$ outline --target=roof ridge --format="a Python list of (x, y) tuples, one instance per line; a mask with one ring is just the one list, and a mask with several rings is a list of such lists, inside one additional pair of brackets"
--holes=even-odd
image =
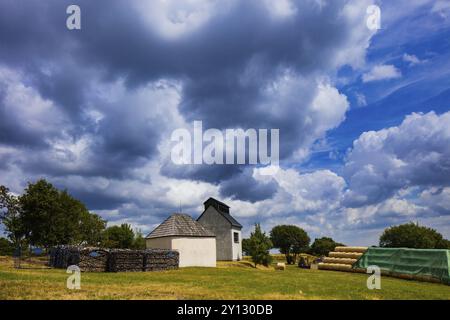
[(188, 214), (182, 214), (174, 213), (164, 221), (149, 234), (146, 238), (154, 238), (172, 236), (182, 236), (205, 237), (215, 237), (215, 234), (195, 220)]

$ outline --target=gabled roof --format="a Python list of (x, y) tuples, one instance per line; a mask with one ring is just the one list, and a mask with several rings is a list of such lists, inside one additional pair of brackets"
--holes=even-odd
[(205, 205), (210, 202), (215, 202), (225, 207), (230, 208), (229, 206), (222, 202), (214, 198), (211, 197), (203, 203)]
[(192, 219), (193, 218), (186, 214), (173, 214), (167, 219), (152, 231), (146, 238), (147, 239), (174, 236), (204, 237), (215, 237), (214, 233), (207, 229), (198, 222)]
[(209, 206), (205, 206), (208, 204), (217, 203), (227, 208), (227, 212), (224, 212), (213, 205), (211, 205), (214, 209), (226, 219), (231, 225), (231, 226), (242, 229), (243, 226), (233, 217), (231, 215), (228, 210), (230, 207), (224, 203), (217, 200), (213, 198), (209, 198), (208, 200), (204, 202), (205, 208), (204, 212), (200, 215), (197, 220), (198, 222), (204, 213), (205, 213)]
[(240, 228), (244, 227), (233, 217), (229, 214), (225, 213), (223, 213), (219, 211), (221, 214), (223, 216), (230, 222), (232, 226), (239, 228)]

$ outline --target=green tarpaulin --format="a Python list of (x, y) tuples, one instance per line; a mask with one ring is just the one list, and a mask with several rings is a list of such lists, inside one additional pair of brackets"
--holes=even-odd
[(363, 255), (353, 266), (353, 268), (360, 269), (365, 269), (370, 266), (378, 266), (382, 272), (394, 275), (405, 275), (420, 278), (430, 278), (438, 280), (443, 283), (450, 285), (450, 250), (430, 249), (385, 248), (374, 248), (370, 247)]

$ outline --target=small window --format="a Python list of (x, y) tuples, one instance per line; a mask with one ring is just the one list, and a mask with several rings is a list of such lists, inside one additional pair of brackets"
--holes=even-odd
[(234, 232), (234, 243), (239, 243), (239, 233), (238, 232)]

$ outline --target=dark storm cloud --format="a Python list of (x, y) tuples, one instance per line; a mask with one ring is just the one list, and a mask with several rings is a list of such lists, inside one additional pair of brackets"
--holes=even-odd
[(84, 190), (80, 190), (68, 189), (71, 195), (80, 200), (91, 210), (111, 210), (116, 208), (123, 204), (128, 202), (129, 199), (122, 197), (118, 197), (100, 193), (95, 193)]
[(220, 191), (221, 195), (225, 197), (234, 198), (245, 201), (254, 202), (271, 198), (276, 193), (277, 189), (277, 184), (273, 181), (265, 183), (259, 182), (255, 180), (252, 176), (252, 170), (245, 170), (244, 172), (235, 176), (230, 179), (223, 182), (220, 186)]
[[(61, 176), (68, 174), (125, 178), (129, 171), (155, 156), (163, 122), (140, 122), (140, 115), (129, 106), (128, 112), (134, 116), (127, 115), (118, 108), (111, 108), (96, 125), (84, 115), (98, 84), (124, 79), (128, 89), (134, 89), (161, 78), (182, 80), (183, 86), (179, 111), (187, 121), (202, 120), (207, 127), (220, 128), (280, 128), (282, 141), (280, 153), (282, 158), (290, 156), (298, 147), (308, 143), (308, 137), (314, 135), (315, 123), (304, 121), (307, 117), (306, 105), (310, 104), (315, 92), (312, 75), (328, 69), (334, 65), (335, 53), (347, 45), (351, 30), (345, 17), (341, 12), (345, 1), (332, 1), (320, 9), (316, 2), (292, 1), (296, 14), (290, 17), (278, 19), (259, 1), (240, 1), (217, 13), (200, 28), (174, 38), (165, 37), (149, 24), (133, 3), (126, 1), (76, 1), (82, 11), (82, 31), (70, 31), (65, 28), (66, 7), (74, 1), (7, 1), (0, 3), (0, 60), (3, 65), (23, 71), (28, 85), (36, 89), (43, 98), (53, 101), (68, 117), (68, 124), (63, 128), (74, 140), (87, 133), (94, 137), (88, 165), (83, 168), (72, 169), (41, 159), (26, 162), (23, 167), (32, 172), (44, 172)], [(227, 166), (210, 168), (203, 167), (192, 170), (178, 170), (167, 164), (160, 171), (167, 176), (201, 180), (215, 183), (235, 177), (240, 168)], [(264, 89), (282, 76), (286, 70), (310, 83), (290, 92), (287, 97), (275, 97), (271, 100)], [(36, 137), (24, 130), (11, 139), (10, 134), (1, 139), (6, 144), (38, 144), (53, 139), (53, 135)], [(6, 113), (0, 120), (0, 127), (10, 132), (9, 124), (13, 123)], [(237, 196), (240, 186), (233, 191), (233, 182), (223, 188), (225, 193)], [(276, 116), (265, 111), (262, 102), (277, 110)], [(269, 195), (273, 192), (269, 189), (260, 194)]]
[(227, 179), (228, 178), (241, 172), (244, 168), (244, 166), (234, 165), (222, 165), (218, 166), (214, 165), (176, 165), (169, 161), (162, 165), (160, 171), (161, 174), (179, 179), (188, 179), (199, 180), (212, 183), (217, 183)]

